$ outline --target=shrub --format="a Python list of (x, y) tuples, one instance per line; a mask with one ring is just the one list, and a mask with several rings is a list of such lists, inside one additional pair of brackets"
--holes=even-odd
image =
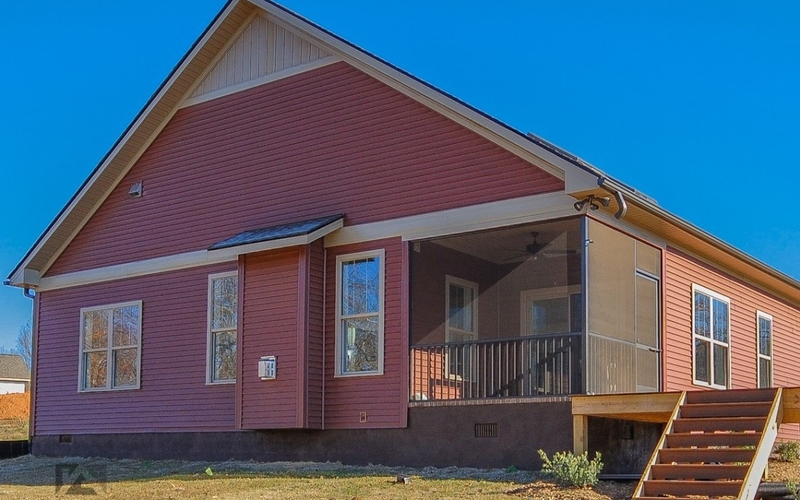
[(776, 451), (782, 461), (787, 462), (794, 462), (800, 459), (800, 442), (794, 441), (788, 441), (779, 444), (776, 448)]
[(571, 452), (558, 452), (554, 454), (552, 460), (548, 458), (546, 453), (542, 450), (537, 450), (543, 462), (542, 471), (549, 475), (554, 476), (559, 483), (580, 487), (584, 487), (594, 485), (598, 482), (598, 476), (603, 466), (600, 453), (596, 453), (595, 458), (589, 461), (586, 451), (580, 455), (575, 455)]

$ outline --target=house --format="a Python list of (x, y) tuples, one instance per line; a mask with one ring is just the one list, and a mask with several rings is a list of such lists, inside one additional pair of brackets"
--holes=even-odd
[(23, 393), (29, 391), (30, 381), (30, 373), (26, 364), (21, 355), (12, 354), (0, 354), (0, 395), (12, 393)]
[[(539, 447), (551, 452), (573, 448), (573, 396), (641, 393), (673, 408), (676, 391), (798, 387), (800, 283), (660, 208), (655, 201), (539, 137), (514, 130), (268, 0), (230, 0), (58, 216), (10, 274), (6, 283), (35, 293), (32, 449), (38, 455), (108, 455), (120, 457), (291, 460), (338, 460), (348, 463), (536, 467)], [(646, 445), (645, 462), (664, 425), (617, 418), (587, 421), (588, 433), (623, 433)], [(796, 423), (781, 426), (783, 439), (800, 438)]]

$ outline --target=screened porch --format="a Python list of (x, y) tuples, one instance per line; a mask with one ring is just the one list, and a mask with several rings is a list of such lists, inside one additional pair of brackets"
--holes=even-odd
[(659, 390), (659, 297), (661, 265), (661, 251), (588, 217), (575, 217), (411, 243), (410, 290), (410, 395), (412, 402), (654, 391)]

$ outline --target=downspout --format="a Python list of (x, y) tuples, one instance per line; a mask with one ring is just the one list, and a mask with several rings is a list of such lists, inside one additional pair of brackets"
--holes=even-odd
[(607, 177), (599, 177), (597, 182), (599, 186), (607, 190), (614, 196), (617, 203), (618, 209), (614, 216), (617, 220), (621, 220), (627, 214), (628, 206), (626, 201), (621, 191), (613, 187), (607, 185)]

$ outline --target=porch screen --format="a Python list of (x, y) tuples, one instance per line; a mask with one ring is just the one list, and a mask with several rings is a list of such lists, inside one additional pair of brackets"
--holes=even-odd
[(660, 359), (659, 284), (661, 269), (661, 255), (659, 250), (599, 222), (588, 219), (588, 320), (589, 324), (587, 362), (588, 380), (587, 392), (595, 394), (657, 391), (659, 387)]

